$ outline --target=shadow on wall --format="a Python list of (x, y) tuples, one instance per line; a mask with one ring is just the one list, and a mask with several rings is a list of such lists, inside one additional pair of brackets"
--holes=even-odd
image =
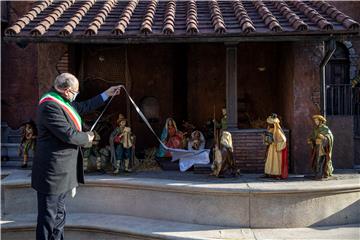
[[(343, 224), (345, 223), (348, 224), (360, 224), (360, 200), (358, 200), (353, 203), (331, 215), (329, 217), (322, 219), (324, 220), (319, 221), (309, 227), (331, 226), (331, 228), (332, 228), (340, 222)], [(332, 207), (336, 208), (336, 204), (334, 201), (334, 206)]]
[(350, 116), (328, 116), (327, 119), (328, 125), (332, 132), (334, 136), (333, 162), (333, 167), (339, 169), (354, 168), (354, 154), (355, 150), (354, 139), (353, 116), (349, 115)]
[(358, 165), (359, 167), (360, 163), (360, 137), (355, 137), (354, 140), (354, 150), (355, 148), (354, 157), (354, 161), (355, 165)]

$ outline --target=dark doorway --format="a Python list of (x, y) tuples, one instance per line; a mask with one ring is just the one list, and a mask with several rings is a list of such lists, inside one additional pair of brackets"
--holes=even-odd
[(326, 67), (327, 104), (327, 115), (352, 115), (352, 88), (350, 83), (349, 72), (349, 54), (347, 48), (341, 43), (337, 43), (337, 47), (335, 52), (331, 59)]

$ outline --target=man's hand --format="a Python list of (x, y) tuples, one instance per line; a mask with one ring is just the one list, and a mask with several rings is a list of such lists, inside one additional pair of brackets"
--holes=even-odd
[(110, 97), (115, 95), (119, 95), (120, 94), (120, 90), (122, 86), (123, 88), (123, 85), (116, 85), (118, 86), (113, 86), (111, 87), (107, 90), (104, 92)]
[(88, 137), (89, 142), (92, 142), (95, 136), (93, 132), (86, 132)]

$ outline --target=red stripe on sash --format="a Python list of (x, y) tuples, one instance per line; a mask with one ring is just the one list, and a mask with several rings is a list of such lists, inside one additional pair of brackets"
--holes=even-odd
[(51, 98), (47, 97), (43, 99), (39, 102), (39, 105), (43, 103), (48, 101), (53, 102), (54, 102), (60, 105), (63, 110), (68, 114), (70, 118), (74, 123), (78, 131), (81, 131), (81, 125), (80, 127), (75, 118), (76, 117), (74, 117), (72, 112), (65, 107), (61, 106), (62, 105), (58, 103)]

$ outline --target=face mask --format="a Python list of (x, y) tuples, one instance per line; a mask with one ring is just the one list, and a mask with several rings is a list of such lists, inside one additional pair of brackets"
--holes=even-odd
[(75, 100), (79, 93), (78, 92), (74, 94), (73, 93), (73, 97), (68, 101), (73, 102)]

